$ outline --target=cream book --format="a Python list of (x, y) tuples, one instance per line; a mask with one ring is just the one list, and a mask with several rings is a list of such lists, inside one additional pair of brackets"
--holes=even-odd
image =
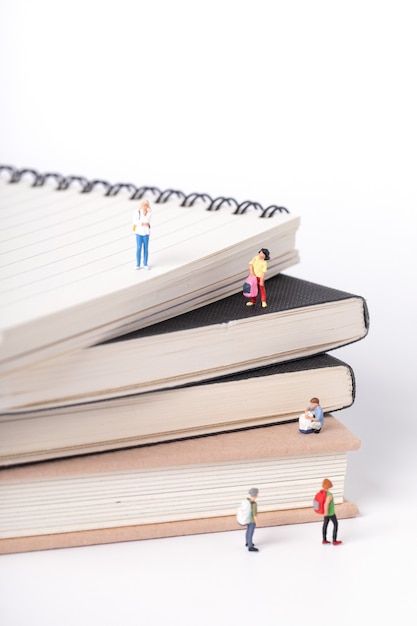
[(242, 293), (232, 295), (198, 309), (145, 328), (113, 341), (51, 359), (3, 375), (0, 390), (0, 412), (5, 413), (72, 405), (176, 387), (263, 366), (324, 352), (361, 339), (367, 335), (369, 319), (366, 301), (360, 296), (281, 274), (266, 281), (268, 308), (246, 307), (246, 300)]
[(355, 386), (353, 371), (349, 365), (329, 355), (325, 354), (312, 357), (245, 371), (201, 383), (80, 405), (0, 415), (0, 466), (15, 464), (154, 443), (275, 423), (297, 419), (310, 397), (318, 395), (324, 412), (336, 411), (349, 406), (354, 402)]
[[(268, 276), (273, 276), (298, 262), (295, 238), (300, 219), (281, 207), (263, 207), (255, 202), (238, 202), (232, 198), (212, 198), (206, 194), (186, 194), (173, 190), (159, 191), (154, 188), (87, 180), (81, 177), (68, 177), (0, 166), (1, 263), (0, 268), (0, 326), (1, 338), (0, 371), (7, 372), (42, 359), (86, 347), (175, 316), (241, 291), (250, 260), (265, 246), (272, 254), (268, 266)], [(150, 243), (150, 271), (136, 271), (136, 242), (132, 227), (132, 214), (139, 206), (139, 200), (146, 197), (150, 201), (152, 212)]]
[(229, 530), (237, 530), (236, 509), (250, 487), (258, 486), (259, 526), (265, 526), (322, 520), (313, 510), (312, 501), (326, 475), (332, 480), (338, 518), (357, 516), (358, 508), (346, 499), (344, 486), (349, 452), (360, 448), (360, 441), (334, 417), (328, 416), (320, 436), (305, 436), (298, 433), (297, 423), (286, 424), (83, 457), (47, 462), (3, 470), (0, 474), (0, 500), (3, 506), (0, 521), (0, 553), (6, 553), (57, 548)]

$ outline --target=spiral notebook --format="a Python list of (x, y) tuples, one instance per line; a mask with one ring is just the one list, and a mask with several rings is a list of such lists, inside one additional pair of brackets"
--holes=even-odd
[[(290, 214), (286, 208), (273, 205), (266, 207), (251, 201), (240, 202), (230, 197), (212, 197), (205, 193), (184, 193), (178, 190), (108, 182), (27, 169), (20, 170), (10, 166), (0, 166), (1, 255), (0, 288), (1, 371), (8, 371), (130, 332), (200, 307), (240, 291), (247, 273), (249, 260), (264, 246), (272, 252), (267, 275), (273, 276), (298, 262), (295, 238), (300, 219)], [(150, 272), (135, 272), (135, 241), (131, 226), (132, 211), (145, 196), (150, 201), (152, 209), (152, 225), (150, 241)]]

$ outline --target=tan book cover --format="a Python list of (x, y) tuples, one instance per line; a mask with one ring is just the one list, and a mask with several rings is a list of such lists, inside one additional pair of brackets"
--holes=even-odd
[[(259, 509), (259, 527), (321, 520), (313, 511), (312, 500), (321, 483), (323, 468), (335, 472), (329, 476), (333, 481), (337, 515), (341, 518), (357, 516), (358, 508), (344, 498), (344, 483), (347, 452), (360, 448), (359, 439), (332, 416), (326, 416), (325, 425), (319, 436), (299, 434), (297, 423), (284, 424), (138, 448), (10, 468), (0, 473), (0, 495), (3, 511), (0, 527), (0, 553), (6, 553), (57, 548), (239, 529), (235, 513), (236, 505), (251, 486), (260, 488)], [(108, 517), (102, 522), (95, 518), (95, 500), (100, 511), (107, 507)], [(139, 505), (139, 516), (126, 519), (127, 511)], [(77, 519), (71, 527), (70, 517), (77, 514), (83, 518), (83, 524)], [(44, 500), (39, 497), (37, 489), (45, 487)], [(124, 502), (129, 507), (123, 516), (119, 511)], [(100, 491), (105, 487), (107, 500), (101, 500)], [(178, 501), (184, 501), (186, 506), (177, 511)], [(109, 490), (108, 484), (117, 484), (116, 492)], [(50, 521), (54, 514), (65, 521)], [(151, 512), (152, 502), (159, 513)], [(129, 485), (136, 475), (139, 480)]]

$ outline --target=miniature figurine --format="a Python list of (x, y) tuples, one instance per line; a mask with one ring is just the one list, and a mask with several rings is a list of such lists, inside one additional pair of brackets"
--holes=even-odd
[(324, 505), (324, 518), (322, 530), (322, 544), (330, 544), (330, 541), (327, 540), (327, 529), (330, 519), (333, 524), (333, 531), (332, 544), (336, 546), (342, 544), (343, 541), (337, 540), (338, 525), (338, 521), (335, 512), (335, 506), (333, 496), (333, 494), (328, 490), (334, 486), (331, 481), (327, 478), (325, 478), (322, 483), (322, 487), (326, 492), (326, 499)]
[[(136, 269), (140, 269), (142, 267), (147, 270), (149, 270), (148, 261), (148, 253), (150, 229), (151, 213), (150, 205), (148, 200), (144, 199), (140, 204), (140, 208), (133, 213), (133, 230), (136, 236)], [(142, 248), (143, 250), (143, 267), (141, 264)]]
[(306, 409), (304, 413), (300, 415), (299, 420), (299, 431), (303, 434), (310, 434), (312, 433), (319, 434), (324, 424), (324, 416), (322, 408), (321, 408), (319, 399), (316, 397), (310, 398), (310, 405)]
[[(257, 256), (256, 256), (249, 262), (250, 276), (256, 276), (259, 288), (261, 299), (262, 308), (267, 308), (266, 291), (264, 282), (267, 269), (267, 263), (270, 259), (270, 255), (269, 250), (262, 247)], [(246, 306), (253, 306), (256, 304), (257, 296), (253, 296), (246, 304)]]
[(253, 542), (253, 537), (257, 522), (257, 505), (256, 501), (259, 491), (257, 488), (251, 488), (248, 493), (250, 495), (242, 501), (237, 512), (237, 520), (239, 524), (246, 527), (246, 545), (251, 552), (258, 552), (259, 550), (255, 546)]

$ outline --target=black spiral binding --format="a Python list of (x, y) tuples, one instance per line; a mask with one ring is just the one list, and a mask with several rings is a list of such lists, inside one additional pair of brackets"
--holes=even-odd
[(16, 183), (29, 174), (34, 178), (33, 187), (43, 186), (49, 180), (53, 178), (57, 185), (56, 191), (66, 190), (73, 184), (80, 185), (80, 193), (88, 193), (97, 187), (103, 187), (105, 191), (104, 196), (113, 197), (123, 190), (127, 190), (131, 194), (129, 199), (134, 200), (142, 199), (147, 195), (152, 195), (154, 203), (164, 203), (173, 197), (181, 201), (179, 206), (192, 207), (198, 200), (207, 203), (206, 211), (218, 211), (225, 205), (234, 207), (233, 214), (238, 215), (244, 214), (249, 209), (254, 209), (259, 212), (259, 218), (271, 218), (276, 213), (289, 213), (288, 209), (282, 206), (272, 205), (265, 208), (258, 202), (247, 200), (240, 203), (235, 199), (230, 197), (222, 197), (212, 198), (208, 193), (192, 193), (187, 195), (182, 191), (171, 189), (162, 191), (158, 188), (149, 186), (139, 187), (131, 183), (122, 183), (112, 184), (103, 180), (89, 180), (81, 176), (65, 176), (54, 172), (40, 173), (33, 169), (18, 169), (12, 166), (0, 165), (0, 175), (5, 171), (10, 175), (9, 183)]

